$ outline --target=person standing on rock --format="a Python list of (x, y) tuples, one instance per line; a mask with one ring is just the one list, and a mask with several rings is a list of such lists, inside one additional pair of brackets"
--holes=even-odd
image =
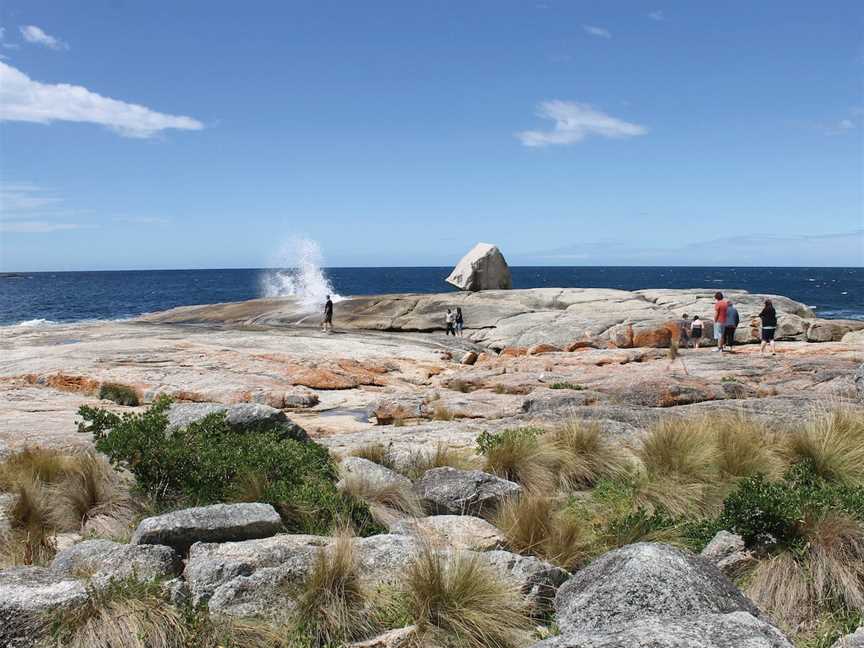
[(333, 304), (330, 295), (327, 295), (324, 307), (324, 312), (322, 322), (322, 330), (326, 332), (332, 332)]
[(725, 328), (727, 316), (728, 302), (724, 299), (722, 292), (717, 291), (714, 296), (715, 300), (714, 309), (714, 335), (717, 345), (717, 351), (721, 353), (724, 349)]
[(461, 307), (457, 307), (455, 317), (455, 335), (461, 336), (463, 335), (464, 321), (463, 315)]
[(446, 328), (445, 335), (456, 335), (454, 326), (455, 322), (455, 316), (449, 307), (445, 317), (445, 322)]
[(698, 350), (703, 333), (703, 323), (698, 315), (694, 315), (690, 328), (690, 336), (694, 343), (694, 348)]
[(770, 345), (772, 355), (776, 355), (775, 334), (777, 326), (777, 315), (771, 299), (766, 299), (762, 310), (759, 314), (761, 325), (761, 341), (760, 352), (764, 354), (766, 347)]
[(684, 313), (681, 320), (678, 321), (677, 326), (679, 334), (679, 347), (684, 348), (689, 348), (690, 338), (690, 330), (688, 318), (688, 314)]
[(731, 352), (734, 343), (735, 332), (740, 322), (740, 317), (735, 307), (731, 301), (727, 301), (727, 308), (725, 328), (725, 342)]

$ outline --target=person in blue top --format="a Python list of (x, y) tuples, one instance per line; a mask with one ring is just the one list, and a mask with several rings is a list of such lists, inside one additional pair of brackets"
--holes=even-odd
[(735, 331), (740, 322), (740, 317), (737, 310), (731, 301), (727, 300), (728, 306), (727, 305), (725, 328), (725, 345), (731, 350), (734, 344)]

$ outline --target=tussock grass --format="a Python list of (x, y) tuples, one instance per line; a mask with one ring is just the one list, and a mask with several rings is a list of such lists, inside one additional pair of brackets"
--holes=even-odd
[(100, 399), (113, 401), (117, 404), (125, 406), (137, 406), (141, 404), (136, 391), (132, 388), (123, 384), (113, 383), (104, 383), (100, 386), (99, 395)]
[(566, 461), (562, 462), (559, 475), (561, 483), (569, 487), (582, 487), (595, 485), (600, 479), (620, 477), (632, 472), (633, 466), (632, 459), (622, 447), (605, 437), (599, 424), (574, 419), (551, 433), (552, 440), (557, 447), (568, 454)]
[(451, 421), (456, 417), (454, 412), (442, 404), (436, 404), (433, 410), (432, 419), (439, 421)]
[(799, 632), (806, 620), (815, 616), (815, 609), (808, 575), (804, 566), (787, 551), (763, 560), (757, 565), (746, 588), (746, 593), (757, 606), (768, 613), (774, 621), (788, 632), (795, 633)]
[(648, 474), (657, 477), (672, 477), (682, 481), (709, 482), (716, 478), (716, 470), (717, 450), (703, 432), (694, 428), (691, 421), (672, 419), (666, 419), (653, 427), (637, 451), (639, 457)]
[(524, 635), (532, 626), (529, 611), (517, 587), (501, 579), (478, 555), (459, 552), (443, 553), (426, 547), (406, 572), (406, 585), (411, 611), (421, 632), (429, 633), (434, 637), (443, 635), (443, 646), (449, 643), (472, 648), (510, 648), (518, 644)]
[(363, 458), (388, 468), (392, 470), (396, 470), (396, 462), (392, 452), (392, 448), (381, 443), (370, 443), (356, 449), (352, 452), (352, 456)]
[(442, 441), (437, 443), (432, 451), (420, 450), (412, 453), (406, 462), (398, 467), (398, 471), (413, 480), (419, 478), (428, 470), (435, 468), (448, 466), (459, 470), (470, 470), (478, 467), (478, 462), (475, 456), (466, 449), (451, 446)]
[(779, 478), (787, 467), (787, 463), (782, 456), (781, 445), (775, 433), (768, 429), (764, 424), (740, 414), (717, 417), (706, 417), (696, 422), (700, 427), (712, 436), (717, 448), (716, 464), (721, 478), (727, 481), (731, 481), (760, 474), (772, 479)]
[(825, 479), (852, 486), (864, 486), (864, 417), (856, 414), (850, 409), (839, 406), (814, 413), (806, 425), (791, 436), (788, 449), (793, 461), (810, 460), (818, 475)]
[(570, 571), (582, 565), (593, 553), (594, 538), (591, 523), (560, 509), (558, 505), (551, 497), (530, 493), (510, 499), (500, 506), (493, 520), (494, 525), (503, 531), (511, 549), (519, 553), (532, 554)]
[(341, 645), (368, 634), (372, 629), (366, 608), (367, 596), (360, 580), (350, 534), (341, 531), (331, 546), (318, 552), (310, 574), (304, 582), (298, 601), (297, 617), (304, 633), (318, 646)]
[(569, 462), (571, 456), (565, 448), (546, 439), (540, 434), (542, 430), (525, 428), (505, 431), (494, 436), (494, 443), (490, 443), (484, 450), (485, 459), (484, 470), (509, 480), (519, 483), (529, 490), (548, 493), (553, 491), (557, 484), (557, 477), (565, 463)]
[(423, 509), (419, 499), (410, 486), (396, 483), (385, 483), (367, 478), (361, 475), (353, 474), (344, 475), (340, 483), (340, 490), (344, 493), (348, 494), (364, 501), (371, 506), (374, 514), (374, 506), (382, 506), (415, 517), (422, 515)]

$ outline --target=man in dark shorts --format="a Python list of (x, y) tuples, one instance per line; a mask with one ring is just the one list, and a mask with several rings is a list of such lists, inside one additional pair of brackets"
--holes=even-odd
[(727, 306), (725, 328), (724, 332), (725, 336), (725, 345), (731, 350), (734, 345), (735, 332), (740, 322), (740, 317), (735, 307), (732, 302), (727, 300)]
[(329, 294), (327, 295), (324, 307), (324, 313), (322, 323), (322, 329), (326, 332), (332, 332), (333, 304)]

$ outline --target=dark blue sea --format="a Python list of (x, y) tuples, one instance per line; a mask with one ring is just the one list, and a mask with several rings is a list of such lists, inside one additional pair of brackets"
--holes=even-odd
[[(99, 319), (121, 319), (179, 306), (244, 300), (265, 295), (263, 280), (271, 271), (256, 269), (226, 269), (222, 270), (180, 270), (28, 273), (0, 275), (0, 324), (64, 322)], [(555, 287), (594, 287), (633, 290), (647, 288), (669, 288), (744, 289), (752, 292), (780, 294), (808, 304), (822, 317), (864, 319), (864, 268), (711, 268), (679, 267), (512, 267), (514, 288)], [(411, 268), (328, 268), (322, 272), (338, 295), (362, 295), (401, 292), (441, 292), (452, 290), (444, 281), (450, 268), (415, 267)]]

